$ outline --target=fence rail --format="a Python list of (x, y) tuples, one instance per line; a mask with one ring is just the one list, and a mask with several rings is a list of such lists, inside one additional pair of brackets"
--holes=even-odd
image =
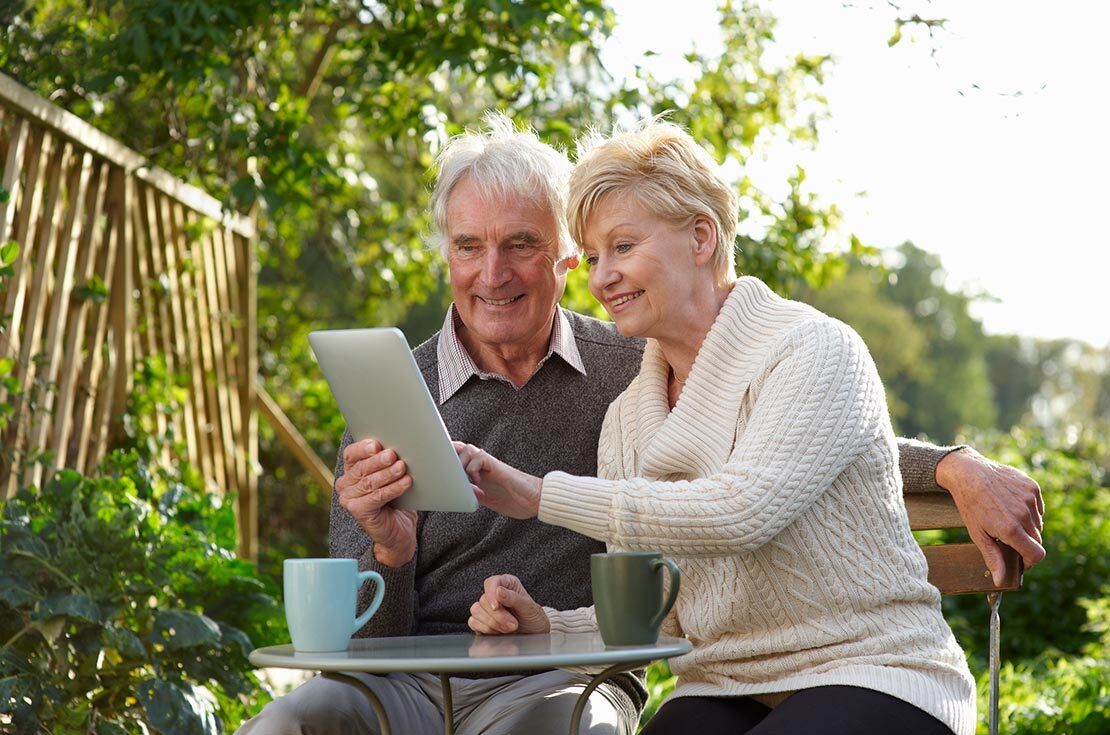
[[(157, 415), (157, 429), (179, 439), (184, 456), (201, 474), (212, 490), (236, 493), (241, 555), (252, 559), (257, 551), (256, 279), (253, 260), (254, 224), (247, 218), (225, 212), (214, 198), (148, 165), (140, 155), (0, 74), (0, 188), (0, 244), (14, 240), (21, 248), (0, 297), (0, 359), (5, 359), (19, 389), (10, 394), (0, 386), (0, 401), (10, 411), (2, 445), (14, 455), (0, 470), (0, 497), (9, 497), (20, 484), (40, 484), (45, 469), (67, 467), (91, 472), (121, 428), (119, 422), (137, 365), (157, 355), (184, 394), (180, 412)], [(28, 462), (39, 449), (52, 451), (40, 462)]]

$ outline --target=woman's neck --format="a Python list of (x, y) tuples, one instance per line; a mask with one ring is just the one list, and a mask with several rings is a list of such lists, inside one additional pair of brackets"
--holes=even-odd
[(711, 329), (731, 291), (733, 284), (721, 285), (714, 284), (711, 288), (704, 289), (685, 307), (683, 316), (673, 333), (659, 336), (656, 339), (667, 362), (671, 368), (673, 380), (681, 386), (687, 379), (703, 342)]

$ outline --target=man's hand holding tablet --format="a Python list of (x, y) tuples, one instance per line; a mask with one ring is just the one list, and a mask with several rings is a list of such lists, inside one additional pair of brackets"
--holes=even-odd
[(399, 566), (410, 561), (416, 551), (416, 510), (469, 512), (478, 508), (474, 494), (433, 400), (404, 337), (396, 328), (315, 331), (309, 335), (310, 343), (354, 439), (343, 451), (343, 471), (334, 484), (339, 502), (374, 540), (374, 556), (384, 565)]
[(341, 506), (349, 512), (374, 541), (374, 555), (381, 564), (398, 568), (411, 560), (415, 554), (417, 515), (415, 510), (395, 508), (389, 504), (412, 487), (412, 478), (407, 473), (405, 464), (393, 449), (384, 449), (376, 439), (367, 439), (349, 444), (343, 452), (344, 473), (335, 481), (335, 489)]

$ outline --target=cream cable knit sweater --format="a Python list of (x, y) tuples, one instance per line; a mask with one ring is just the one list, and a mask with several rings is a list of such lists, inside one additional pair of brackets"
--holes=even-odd
[[(901, 493), (896, 447), (881, 383), (866, 347), (852, 330), (806, 305), (778, 297), (757, 278), (744, 277), (735, 286), (703, 344), (676, 407), (669, 411), (666, 395), (668, 366), (657, 343), (649, 339), (639, 375), (610, 407), (600, 436), (597, 479), (556, 472), (545, 475), (539, 518), (607, 542), (611, 549), (660, 550), (677, 561), (683, 574), (679, 598), (663, 628), (669, 634), (687, 636), (695, 651), (670, 663), (679, 680), (673, 696), (769, 695), (822, 685), (852, 685), (882, 691), (912, 703), (947, 724), (958, 735), (972, 735), (975, 728), (975, 689), (963, 654), (941, 614), (939, 592), (926, 582), (927, 564), (909, 529)], [(554, 631), (597, 628), (592, 607), (571, 611), (548, 611)]]

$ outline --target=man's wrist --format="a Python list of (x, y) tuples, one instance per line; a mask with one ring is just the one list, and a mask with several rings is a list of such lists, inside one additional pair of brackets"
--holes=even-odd
[(375, 559), (381, 564), (389, 567), (398, 568), (403, 566), (413, 559), (415, 552), (415, 548), (404, 550), (393, 549), (375, 544), (373, 552)]
[(960, 486), (959, 482), (960, 466), (965, 460), (971, 459), (974, 451), (970, 446), (959, 446), (946, 454), (937, 463), (935, 471), (935, 480), (937, 485), (951, 493), (955, 487), (957, 490)]

